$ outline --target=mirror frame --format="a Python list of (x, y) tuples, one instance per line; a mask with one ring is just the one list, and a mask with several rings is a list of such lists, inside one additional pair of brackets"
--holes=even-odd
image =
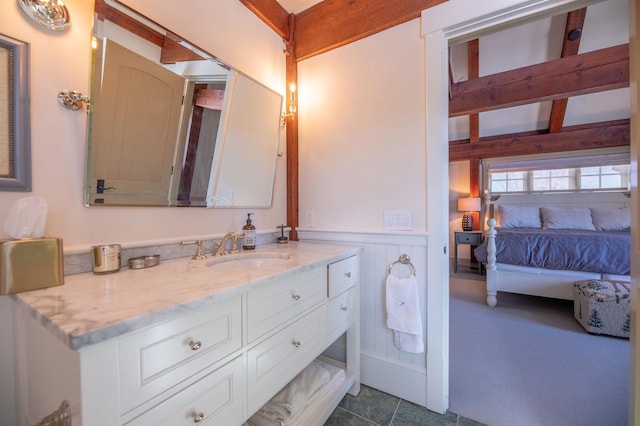
[[(240, 75), (277, 96), (278, 102), (273, 128), (269, 131), (274, 131), (273, 158), (268, 159), (273, 168), (269, 181), (269, 200), (246, 201), (241, 195), (236, 202), (227, 203), (228, 188), (220, 186), (226, 181), (221, 178), (229, 173), (222, 174), (224, 159), (232, 157), (222, 152), (226, 144), (231, 121), (229, 105), (236, 104), (235, 94), (225, 95), (223, 119), (218, 130), (212, 171), (210, 169), (208, 191), (205, 202), (193, 204), (181, 204), (173, 199), (180, 180), (173, 180), (169, 188), (168, 203), (148, 203), (130, 202), (100, 203), (91, 201), (93, 192), (90, 165), (92, 130), (91, 120), (88, 127), (87, 169), (85, 175), (85, 185), (84, 204), (89, 207), (99, 206), (120, 207), (193, 207), (216, 208), (272, 208), (277, 169), (277, 158), (283, 155), (278, 152), (281, 139), (281, 119), (284, 96), (278, 92), (218, 59), (217, 57), (175, 34), (171, 30), (156, 23), (118, 0), (95, 0), (95, 18), (93, 36), (103, 38), (96, 30), (98, 21), (107, 21), (133, 35), (161, 47), (160, 62), (165, 63), (200, 60), (208, 60), (226, 70), (220, 76), (225, 75), (227, 85), (231, 81), (233, 88)], [(201, 78), (220, 77), (216, 74), (191, 75), (191, 71), (187, 70), (181, 74), (188, 81)], [(178, 156), (185, 146), (183, 130), (179, 130), (179, 138), (177, 142)], [(97, 97), (93, 93), (93, 82), (96, 65), (92, 57), (92, 101)], [(183, 125), (187, 118), (182, 111), (181, 118)], [(239, 194), (246, 195), (247, 190), (241, 190)], [(114, 36), (115, 43), (123, 44)], [(179, 166), (177, 177), (183, 169)], [(137, 53), (136, 49), (131, 49), (132, 53)], [(163, 36), (158, 37), (156, 30)], [(128, 50), (128, 45), (122, 44)], [(140, 57), (146, 57), (144, 53)]]
[(0, 90), (0, 102), (5, 108), (6, 116), (0, 118), (8, 123), (7, 134), (0, 137), (6, 138), (6, 147), (0, 148), (0, 163), (8, 163), (8, 173), (0, 172), (0, 191), (31, 191), (31, 153), (29, 71), (29, 44), (0, 33), (0, 49), (7, 51), (6, 59), (0, 58), (0, 78), (7, 89), (7, 92)]

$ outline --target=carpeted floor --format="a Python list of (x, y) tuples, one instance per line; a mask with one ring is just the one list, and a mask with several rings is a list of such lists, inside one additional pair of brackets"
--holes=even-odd
[(491, 308), (485, 304), (485, 281), (450, 278), (450, 411), (492, 426), (603, 426), (627, 425), (628, 412), (629, 341), (625, 339), (587, 334), (573, 317), (572, 302), (500, 293), (497, 307)]

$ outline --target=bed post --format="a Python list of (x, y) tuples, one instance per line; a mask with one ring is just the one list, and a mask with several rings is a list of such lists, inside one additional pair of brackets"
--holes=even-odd
[(486, 265), (487, 275), (487, 304), (492, 307), (495, 307), (497, 303), (497, 291), (496, 260), (496, 249), (495, 240), (497, 232), (495, 229), (496, 221), (494, 218), (490, 218), (487, 222), (489, 228), (486, 232), (487, 244), (487, 261)]

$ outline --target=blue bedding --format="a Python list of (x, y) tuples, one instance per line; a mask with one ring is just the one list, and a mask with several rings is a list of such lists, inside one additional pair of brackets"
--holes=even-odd
[[(569, 230), (520, 228), (496, 228), (496, 262), (506, 264), (558, 270), (567, 270), (626, 275), (630, 275), (630, 233), (622, 231), (609, 232), (603, 231)], [(479, 261), (486, 262), (487, 256), (486, 251), (487, 239), (475, 249), (474, 253)]]

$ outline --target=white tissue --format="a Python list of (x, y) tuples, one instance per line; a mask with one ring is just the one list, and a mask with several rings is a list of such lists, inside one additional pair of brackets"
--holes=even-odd
[(44, 235), (45, 221), (46, 223), (47, 207), (46, 201), (43, 197), (37, 196), (29, 196), (17, 200), (11, 207), (3, 226), (4, 231), (14, 239), (29, 238), (39, 238)]

